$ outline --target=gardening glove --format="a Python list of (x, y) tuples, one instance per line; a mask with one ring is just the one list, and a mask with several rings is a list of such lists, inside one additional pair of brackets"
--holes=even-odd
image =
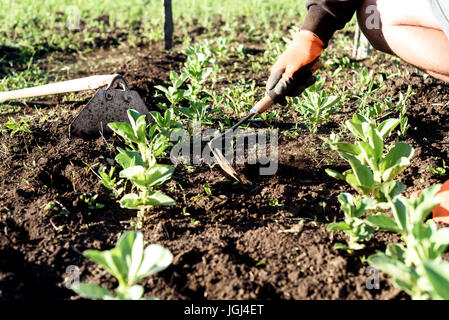
[(312, 74), (315, 70), (322, 52), (324, 44), (314, 33), (306, 30), (301, 30), (294, 36), (292, 41), (282, 55), (278, 59), (272, 68), (270, 77), (267, 82), (267, 93), (277, 104), (286, 105), (286, 96), (299, 96), (304, 90), (315, 82), (315, 78)]

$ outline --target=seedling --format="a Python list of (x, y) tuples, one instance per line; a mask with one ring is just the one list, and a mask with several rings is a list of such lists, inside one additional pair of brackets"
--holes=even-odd
[(427, 169), (431, 172), (431, 173), (436, 174), (439, 176), (446, 176), (447, 171), (445, 170), (449, 168), (449, 166), (447, 166), (444, 159), (442, 161), (442, 167), (440, 167), (434, 168), (429, 166)]
[(400, 122), (400, 128), (399, 133), (401, 138), (402, 137), (403, 138), (410, 127), (408, 123), (408, 118), (406, 115), (408, 107), (407, 103), (410, 98), (416, 94), (412, 91), (412, 86), (410, 85), (409, 84), (407, 92), (405, 96), (404, 96), (401, 91), (400, 95), (399, 100), (396, 106), (396, 110), (399, 112)]
[(204, 185), (204, 189), (207, 195), (211, 195), (212, 193), (208, 184), (207, 183)]
[(255, 97), (256, 87), (256, 81), (247, 82), (243, 81), (234, 86), (227, 88), (224, 93), (225, 99), (225, 106), (232, 111), (233, 116), (239, 118), (246, 114), (248, 110), (256, 103)]
[(122, 179), (121, 179), (117, 181), (117, 179), (114, 175), (115, 167), (111, 167), (109, 173), (106, 171), (106, 167), (101, 167), (98, 172), (101, 178), (100, 181), (101, 184), (112, 191), (112, 195), (116, 198), (117, 198), (123, 193), (124, 187), (120, 186), (122, 185), (124, 180)]
[(186, 94), (186, 90), (179, 89), (186, 80), (188, 76), (186, 72), (182, 72), (178, 75), (176, 72), (172, 71), (170, 73), (170, 78), (172, 86), (167, 88), (159, 85), (154, 87), (163, 92), (168, 100), (171, 104), (171, 106), (176, 108), (177, 105), (184, 99)]
[(204, 97), (206, 98), (198, 99), (195, 98), (189, 101), (189, 107), (181, 108), (179, 111), (188, 118), (195, 122), (196, 121), (206, 124), (211, 124), (213, 123), (210, 116), (214, 113), (220, 110), (216, 109), (211, 109), (209, 102), (209, 97)]
[(356, 140), (355, 144), (344, 142), (340, 142), (337, 135), (332, 134), (329, 139), (324, 139), (326, 143), (344, 159), (349, 162), (351, 169), (344, 172), (342, 174), (330, 169), (325, 170), (332, 177), (345, 181), (349, 184), (360, 194), (366, 196), (372, 195), (382, 202), (384, 198), (380, 192), (383, 184), (391, 181), (403, 171), (409, 164), (414, 152), (413, 148), (407, 144), (400, 142), (396, 144), (390, 149), (385, 146), (384, 141), (399, 123), (399, 119), (388, 119), (384, 121), (379, 125), (363, 116), (357, 114), (350, 120), (346, 121), (346, 125)]
[(117, 148), (119, 153), (114, 160), (124, 169), (119, 174), (120, 178), (124, 178), (130, 181), (137, 189), (139, 193), (129, 193), (124, 195), (119, 202), (123, 208), (139, 210), (137, 227), (141, 227), (146, 218), (148, 212), (155, 206), (165, 206), (174, 205), (175, 201), (157, 189), (161, 184), (170, 179), (174, 171), (173, 166), (157, 164), (156, 157), (162, 153), (168, 146), (167, 139), (162, 133), (156, 133), (158, 127), (157, 124), (150, 127), (148, 131), (145, 116), (140, 114), (136, 111), (131, 109), (127, 111), (131, 125), (124, 123), (109, 123), (108, 126), (117, 134), (122, 137), (132, 150), (125, 150), (121, 148)]
[[(362, 95), (355, 95), (355, 97), (359, 99), (359, 105), (360, 113), (364, 116), (370, 118), (377, 118), (382, 114), (383, 110), (382, 102), (374, 97), (375, 93), (385, 88), (384, 87), (380, 87), (376, 85), (374, 78), (371, 78), (367, 85), (366, 90), (362, 91)], [(372, 105), (368, 104), (373, 101)]]
[(31, 133), (31, 129), (30, 131), (29, 126), (30, 119), (29, 119), (22, 117), (17, 121), (13, 118), (12, 117), (8, 117), (8, 121), (6, 122), (2, 125), (0, 123), (0, 133), (3, 134), (7, 133), (9, 131), (10, 136), (14, 136), (15, 134), (19, 132), (23, 134), (27, 133)]
[(334, 76), (339, 74), (344, 68), (354, 70), (359, 68), (360, 64), (357, 62), (352, 62), (350, 58), (345, 56), (341, 57), (329, 57), (326, 61), (326, 65), (331, 67), (336, 68), (333, 74)]
[(274, 199), (270, 201), (269, 200), (269, 205), (273, 207), (280, 207), (284, 206), (284, 205), (280, 203), (278, 199)]
[(103, 251), (95, 250), (87, 250), (83, 252), (84, 256), (96, 263), (117, 279), (118, 286), (113, 293), (98, 285), (83, 283), (74, 284), (72, 290), (84, 298), (98, 300), (140, 300), (144, 293), (144, 288), (136, 283), (149, 276), (165, 269), (171, 264), (173, 257), (170, 251), (158, 245), (153, 244), (144, 249), (144, 242), (142, 233), (134, 231), (126, 231), (118, 241), (116, 247), (110, 250)]
[[(440, 266), (441, 256), (446, 250), (449, 244), (449, 228), (438, 229), (436, 225), (432, 220), (424, 221), (431, 211), (442, 200), (434, 194), (440, 189), (440, 185), (434, 185), (422, 191), (418, 198), (406, 198), (400, 195), (388, 196), (393, 211), (394, 219), (381, 215), (377, 215), (377, 221), (372, 220), (378, 227), (388, 230), (399, 232), (405, 245), (399, 244), (389, 244), (385, 253), (379, 252), (369, 257), (367, 262), (393, 277), (393, 284), (407, 293), (415, 299), (427, 299), (435, 297), (442, 293), (435, 281), (439, 268), (446, 268)], [(447, 281), (447, 275), (439, 281)]]
[(90, 198), (87, 194), (83, 193), (84, 194), (80, 195), (80, 199), (87, 204), (88, 208), (92, 210), (95, 210), (104, 208), (104, 204), (98, 203), (96, 201), (98, 194), (95, 195), (91, 197)]
[(173, 108), (170, 108), (165, 111), (163, 115), (156, 111), (149, 112), (156, 124), (155, 129), (164, 136), (169, 138), (171, 134), (174, 130), (180, 129), (182, 128), (182, 124), (176, 120), (175, 112)]
[(360, 242), (368, 240), (375, 231), (377, 229), (360, 217), (365, 213), (377, 207), (377, 201), (369, 198), (354, 198), (350, 193), (343, 193), (339, 195), (338, 199), (345, 217), (343, 222), (337, 222), (329, 224), (327, 228), (328, 231), (335, 231), (339, 230), (344, 232), (349, 238), (347, 244), (337, 243), (333, 246), (336, 249), (344, 250), (353, 255), (354, 250), (358, 250), (362, 249), (366, 246)]
[(324, 85), (325, 78), (319, 81), (318, 81), (310, 88), (304, 91), (301, 99), (294, 97), (294, 101), (297, 106), (296, 110), (301, 114), (303, 119), (306, 123), (307, 127), (311, 133), (316, 133), (319, 124), (328, 122), (331, 115), (337, 111), (335, 107), (340, 101), (339, 97), (335, 96), (328, 96), (325, 90), (321, 90)]

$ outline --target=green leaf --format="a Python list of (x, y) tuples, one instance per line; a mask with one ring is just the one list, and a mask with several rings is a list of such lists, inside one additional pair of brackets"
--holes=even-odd
[(123, 169), (129, 168), (129, 167), (137, 165), (141, 166), (145, 165), (139, 153), (135, 151), (128, 151), (123, 149), (119, 147), (117, 147), (118, 152), (120, 153), (116, 155), (115, 160)]
[(344, 173), (346, 182), (351, 185), (351, 187), (355, 190), (360, 194), (366, 195), (370, 194), (372, 190), (370, 187), (360, 186), (359, 182), (356, 177), (352, 172), (352, 170), (349, 170), (349, 173), (348, 171)]
[(130, 243), (131, 247), (130, 248), (126, 248), (127, 252), (124, 252), (125, 260), (127, 261), (128, 267), (127, 284), (130, 285), (137, 283), (136, 276), (141, 265), (142, 259), (143, 259), (144, 245), (143, 237), (142, 233), (138, 232), (133, 232), (135, 233), (134, 240)]
[(145, 199), (143, 199), (143, 204), (145, 205), (158, 206), (166, 206), (175, 205), (176, 203), (172, 198), (164, 194), (163, 192), (159, 191), (154, 191), (149, 193)]
[(125, 291), (122, 294), (120, 298), (122, 299), (120, 300), (140, 300), (142, 297), (144, 293), (144, 288), (140, 285), (132, 285), (134, 286), (127, 287)]
[(179, 112), (180, 112), (189, 118), (193, 118), (194, 117), (194, 113), (189, 109), (191, 108), (184, 107), (180, 109), (179, 108)]
[(96, 263), (102, 267), (107, 271), (112, 274), (114, 272), (114, 268), (110, 266), (108, 261), (103, 251), (90, 249), (91, 250), (86, 250), (83, 252), (83, 256), (91, 260)]
[(395, 221), (391, 218), (387, 216), (380, 214), (376, 215), (375, 215), (367, 217), (367, 221), (376, 226), (382, 229), (399, 233), (400, 231)]
[(369, 120), (363, 116), (359, 114), (354, 114), (352, 119), (346, 121), (345, 123), (348, 128), (354, 136), (355, 137), (363, 140), (366, 138), (365, 137), (362, 126), (363, 123), (369, 123)]
[(410, 160), (413, 156), (414, 150), (412, 147), (405, 143), (400, 142), (395, 145), (390, 151), (387, 155), (382, 163), (381, 169), (382, 168), (383, 175), (382, 177), (384, 181), (388, 181), (393, 179), (400, 173), (410, 164)]
[(343, 231), (347, 230), (351, 230), (351, 228), (347, 223), (343, 222), (336, 222), (328, 225), (327, 230), (328, 231), (334, 231), (343, 230)]
[(341, 152), (340, 155), (349, 162), (353, 171), (354, 175), (355, 176), (357, 180), (358, 186), (372, 188), (374, 184), (374, 179), (373, 174), (369, 167), (366, 167), (368, 166), (362, 164), (358, 159), (351, 155), (343, 152)]
[(143, 236), (140, 232), (132, 231), (127, 231), (121, 236), (116, 245), (116, 247), (111, 250), (110, 249), (111, 255), (118, 270), (121, 278), (125, 283), (127, 285), (132, 285), (132, 279), (129, 279), (129, 274), (130, 268), (132, 264), (132, 257), (133, 247), (135, 243), (140, 243), (143, 247)]
[(404, 200), (401, 196), (397, 196), (397, 197), (390, 201), (395, 220), (397, 225), (401, 231), (401, 233), (404, 233), (407, 229), (408, 223), (407, 208), (406, 204)]
[(173, 260), (173, 256), (171, 252), (167, 249), (159, 245), (155, 244), (147, 247), (144, 252), (144, 257), (141, 266), (137, 275), (136, 276), (137, 281), (150, 275), (154, 274), (167, 268), (171, 264)]
[(137, 111), (133, 109), (128, 109), (127, 114), (128, 112), (128, 117), (131, 124), (131, 126), (137, 139), (138, 143), (143, 144), (145, 144), (146, 140), (146, 116), (141, 114)]
[(339, 250), (343, 250), (347, 251), (351, 249), (350, 248), (348, 245), (341, 243), (335, 243), (333, 247), (334, 249)]
[(423, 190), (415, 201), (415, 209), (412, 213), (413, 222), (420, 222), (424, 220), (428, 216), (435, 206), (442, 202), (442, 198), (435, 194), (441, 189), (441, 184), (435, 184)]
[(333, 146), (336, 151), (343, 152), (356, 156), (360, 154), (361, 152), (360, 147), (355, 144), (347, 143), (343, 142), (340, 142), (333, 144)]
[(357, 241), (361, 241), (369, 239), (374, 232), (375, 232), (375, 228), (370, 225), (367, 224), (366, 221), (362, 220), (359, 219), (354, 225), (353, 227), (353, 231), (357, 238)]
[(379, 132), (381, 136), (382, 140), (385, 140), (391, 133), (398, 124), (399, 126), (400, 120), (398, 119), (387, 119), (380, 124), (377, 129)]
[(174, 171), (173, 167), (169, 165), (165, 165), (157, 164), (148, 169), (148, 171), (146, 172), (148, 184), (147, 186), (158, 186), (170, 179)]
[(353, 210), (354, 206), (354, 199), (352, 195), (348, 193), (342, 193), (338, 196), (338, 200), (340, 203), (342, 211), (344, 212), (346, 216), (348, 216), (352, 217)]
[(382, 193), (386, 200), (390, 200), (401, 194), (406, 188), (407, 187), (403, 184), (397, 181), (390, 181), (383, 183), (380, 188), (381, 193)]
[(372, 266), (386, 273), (391, 276), (396, 280), (400, 281), (408, 286), (412, 287), (416, 280), (416, 276), (410, 268), (409, 268), (403, 263), (388, 256), (380, 252), (375, 254), (368, 257), (368, 263)]
[(356, 204), (355, 217), (359, 217), (368, 210), (372, 210), (376, 208), (378, 203), (376, 200), (369, 198), (365, 198), (365, 197), (355, 202), (357, 202)]
[(414, 223), (412, 226), (411, 230), (411, 234), (414, 239), (419, 243), (423, 244), (428, 242), (432, 232), (431, 228), (428, 225), (420, 223)]
[(365, 248), (365, 245), (364, 244), (356, 243), (349, 243), (349, 247), (348, 245), (349, 250), (361, 250)]
[(375, 150), (373, 148), (368, 142), (361, 141), (358, 143), (361, 151), (361, 155), (359, 159), (367, 161), (366, 162), (373, 171), (378, 170), (378, 163), (380, 159), (376, 154)]
[(121, 171), (119, 175), (121, 178), (125, 178), (130, 180), (134, 183), (141, 187), (147, 187), (151, 182), (149, 179), (148, 175), (146, 175), (146, 172), (144, 167), (140, 165), (135, 166), (129, 167)]
[(108, 300), (113, 299), (113, 294), (100, 286), (92, 284), (86, 283), (80, 283), (78, 284), (73, 286), (72, 289), (74, 291), (79, 295), (83, 297), (83, 298), (95, 300)]
[(376, 169), (377, 167), (377, 163), (379, 162), (383, 155), (384, 143), (382, 138), (379, 133), (377, 129), (373, 128), (370, 128), (368, 136), (368, 141), (373, 151), (374, 157), (376, 160)]
[(444, 228), (437, 230), (432, 236), (432, 242), (434, 242), (440, 245), (444, 244), (445, 245), (449, 244), (449, 228)]
[(385, 253), (390, 257), (401, 262), (405, 263), (405, 260), (406, 250), (402, 245), (398, 244), (388, 244)]
[(108, 123), (108, 127), (115, 133), (127, 141), (133, 142), (135, 143), (139, 143), (139, 141), (134, 132), (132, 127), (128, 124), (127, 123), (115, 122), (111, 122), (113, 123)]
[(330, 169), (325, 169), (325, 171), (330, 177), (341, 180), (345, 180), (345, 176), (344, 176), (338, 172), (334, 170)]
[(208, 184), (207, 183), (204, 185), (204, 189), (207, 195), (211, 195), (212, 193), (210, 188)]
[(431, 294), (433, 298), (437, 298), (436, 296), (437, 294), (439, 299), (449, 300), (449, 263), (441, 261), (434, 261), (428, 260), (423, 262), (424, 271), (430, 283), (434, 290)]
[(123, 196), (119, 202), (122, 208), (131, 209), (141, 209), (139, 208), (143, 205), (142, 202), (137, 194), (131, 193)]
[(432, 234), (431, 241), (437, 246), (441, 246), (443, 247), (442, 251), (444, 252), (447, 247), (449, 244), (449, 229), (448, 227), (437, 230), (433, 235)]
[(168, 89), (165, 87), (160, 85), (156, 85), (158, 86), (153, 87), (165, 93), (166, 94), (168, 94)]

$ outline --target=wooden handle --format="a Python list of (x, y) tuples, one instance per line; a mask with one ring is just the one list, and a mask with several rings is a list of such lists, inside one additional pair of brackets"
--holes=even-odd
[(252, 112), (259, 113), (259, 114), (264, 112), (274, 105), (275, 103), (271, 97), (267, 95), (262, 99), (253, 107)]
[(109, 85), (114, 78), (118, 76), (116, 73), (112, 75), (99, 75), (83, 78), (55, 83), (24, 89), (5, 92), (0, 92), (0, 102), (16, 99), (21, 99), (35, 97), (45, 96), (49, 95), (73, 92), (88, 90), (93, 90)]

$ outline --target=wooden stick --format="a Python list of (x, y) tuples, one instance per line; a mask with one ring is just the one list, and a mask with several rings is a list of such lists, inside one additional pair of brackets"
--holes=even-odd
[(164, 32), (165, 48), (166, 50), (170, 50), (172, 48), (173, 44), (173, 28), (174, 30), (173, 23), (172, 4), (172, 0), (164, 0), (165, 17), (164, 28)]
[(98, 75), (84, 78), (54, 83), (35, 87), (5, 92), (0, 92), (0, 102), (9, 100), (20, 99), (66, 93), (88, 90), (94, 90), (110, 84), (111, 82), (117, 75)]

